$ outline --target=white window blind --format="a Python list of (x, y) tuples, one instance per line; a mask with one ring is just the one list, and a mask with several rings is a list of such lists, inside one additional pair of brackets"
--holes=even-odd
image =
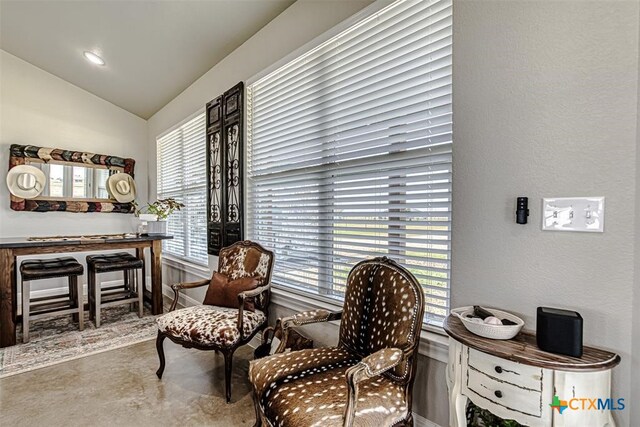
[(273, 283), (320, 296), (342, 299), (347, 272), (360, 260), (375, 256), (388, 256), (410, 269), (422, 284), (426, 298), (425, 323), (440, 324), (449, 308), (451, 219), (452, 81), (452, 1), (405, 0), (393, 3), (247, 87), (248, 180), (247, 185), (248, 236), (276, 250)]
[(206, 235), (206, 196), (205, 117), (203, 113), (157, 139), (157, 155), (158, 173), (157, 191), (159, 199), (172, 198), (185, 204), (185, 208), (172, 214), (168, 220), (168, 233), (175, 238), (163, 242), (166, 253), (178, 258), (206, 266), (208, 261)]

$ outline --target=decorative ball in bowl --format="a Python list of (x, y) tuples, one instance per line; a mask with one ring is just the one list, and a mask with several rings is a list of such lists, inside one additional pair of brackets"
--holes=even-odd
[(524, 325), (524, 321), (518, 317), (510, 313), (504, 311), (491, 308), (479, 308), (490, 316), (477, 317), (478, 307), (469, 306), (450, 310), (452, 315), (459, 318), (466, 329), (472, 333), (489, 339), (506, 340), (513, 338), (518, 334)]

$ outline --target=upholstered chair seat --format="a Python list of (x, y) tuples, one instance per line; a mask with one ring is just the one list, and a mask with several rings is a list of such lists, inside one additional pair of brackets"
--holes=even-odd
[(313, 310), (279, 320), (283, 333), (282, 342), (286, 342), (290, 327), (341, 319), (339, 339), (337, 347), (320, 348), (281, 353), (282, 345), (276, 350), (277, 354), (250, 362), (249, 379), (253, 386), (257, 420), (256, 425), (281, 427), (316, 426), (320, 427), (341, 426), (372, 426), (379, 427), (412, 425), (411, 401), (415, 371), (416, 355), (424, 308), (424, 297), (420, 285), (410, 272), (387, 258), (378, 258), (358, 263), (349, 273), (343, 311), (334, 313), (324, 310)]
[[(347, 402), (347, 387), (346, 374), (347, 370), (362, 361), (360, 357), (343, 349), (332, 347), (277, 354), (260, 362), (256, 362), (250, 373), (251, 379), (258, 393), (265, 397), (261, 403), (268, 419), (278, 421), (273, 425), (290, 426), (342, 426), (344, 413)], [(358, 424), (377, 426), (391, 426), (407, 417), (407, 403), (403, 387), (384, 377), (380, 376), (360, 382), (359, 391), (360, 401), (355, 414)]]
[(204, 346), (232, 347), (242, 339), (254, 335), (257, 330), (266, 320), (265, 314), (259, 310), (252, 312), (243, 310), (243, 330), (241, 334), (237, 327), (239, 310), (232, 308), (203, 305), (198, 305), (171, 312), (158, 318), (157, 322), (159, 331), (185, 341)]

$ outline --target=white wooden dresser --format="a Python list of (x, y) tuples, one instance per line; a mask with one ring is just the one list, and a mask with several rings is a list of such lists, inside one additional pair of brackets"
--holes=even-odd
[[(503, 419), (512, 419), (523, 425), (531, 427), (547, 426), (562, 427), (615, 427), (612, 411), (589, 409), (590, 402), (584, 402), (586, 409), (565, 408), (562, 412), (551, 407), (555, 396), (566, 404), (573, 398), (609, 398), (611, 391), (611, 369), (621, 361), (618, 355), (607, 351), (585, 346), (581, 358), (558, 355), (542, 351), (536, 345), (535, 334), (521, 333), (512, 340), (491, 340), (469, 333), (458, 318), (450, 316), (445, 320), (444, 328), (450, 337), (447, 379), (449, 394), (451, 427), (466, 427), (466, 408), (469, 399), (479, 407), (487, 410)], [(574, 408), (582, 406), (583, 402), (575, 400), (570, 403)]]

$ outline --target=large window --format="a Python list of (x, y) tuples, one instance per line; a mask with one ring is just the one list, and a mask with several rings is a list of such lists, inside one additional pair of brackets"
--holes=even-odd
[(206, 234), (206, 206), (205, 117), (203, 113), (190, 120), (173, 130), (157, 138), (157, 162), (158, 166), (157, 185), (157, 194), (159, 199), (172, 198), (185, 204), (185, 208), (171, 215), (168, 221), (168, 231), (174, 238), (163, 242), (166, 253), (177, 258), (203, 265), (208, 265)]
[(441, 324), (449, 306), (451, 221), (452, 79), (452, 8), (451, 1), (406, 0), (396, 2), (375, 13), (253, 83), (247, 86), (248, 193), (248, 236), (276, 250), (274, 284), (321, 297), (340, 299), (344, 295), (346, 275), (356, 262), (372, 256), (388, 256), (410, 269), (422, 284), (426, 298), (425, 323)]

